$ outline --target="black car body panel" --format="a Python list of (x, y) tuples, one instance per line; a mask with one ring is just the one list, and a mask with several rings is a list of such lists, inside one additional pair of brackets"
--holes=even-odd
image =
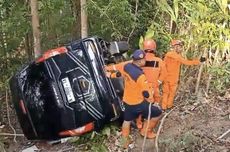
[(12, 94), (14, 106), (16, 110), (18, 118), (25, 136), (29, 139), (43, 139), (48, 140), (55, 139), (67, 136), (78, 135), (80, 134), (67, 134), (73, 132), (73, 130), (80, 129), (90, 123), (94, 124), (92, 129), (96, 130), (102, 128), (105, 123), (118, 118), (122, 112), (122, 104), (110, 79), (107, 78), (103, 68), (105, 64), (103, 58), (105, 51), (101, 43), (101, 39), (94, 37), (76, 41), (64, 47), (65, 52), (59, 54), (51, 51), (51, 56), (42, 60), (37, 60), (25, 66), (13, 76), (10, 82), (10, 86)]

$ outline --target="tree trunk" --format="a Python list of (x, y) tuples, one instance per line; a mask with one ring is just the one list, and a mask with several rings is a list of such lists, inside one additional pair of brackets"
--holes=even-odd
[(80, 0), (73, 0), (71, 1), (72, 7), (72, 12), (75, 19), (76, 24), (75, 25), (73, 32), (74, 38), (79, 39), (81, 38), (81, 9)]
[(86, 38), (88, 35), (88, 20), (87, 22), (88, 18), (87, 20), (87, 14), (85, 6), (86, 6), (86, 0), (80, 0), (81, 6), (81, 38)]
[(38, 1), (36, 0), (30, 0), (31, 13), (32, 17), (32, 27), (33, 31), (34, 47), (34, 54), (35, 58), (39, 57), (41, 54), (41, 49), (40, 34), (40, 26), (39, 22), (38, 9)]
[(30, 62), (33, 58), (32, 49), (31, 38), (30, 34), (31, 35), (30, 33), (26, 33), (25, 40), (25, 48), (28, 58), (28, 59)]

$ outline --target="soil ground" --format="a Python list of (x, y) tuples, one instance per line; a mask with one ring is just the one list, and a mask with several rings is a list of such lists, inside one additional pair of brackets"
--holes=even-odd
[[(206, 97), (202, 96), (194, 97), (182, 93), (177, 97), (175, 105), (177, 105), (164, 121), (159, 135), (158, 142), (159, 152), (172, 152), (170, 151), (180, 152), (230, 152), (230, 133), (220, 139), (217, 138), (230, 129), (230, 96), (227, 92), (223, 97), (218, 96)], [(62, 152), (85, 151), (85, 144), (78, 145), (68, 142), (51, 145), (43, 141), (29, 141), (24, 137), (17, 137), (16, 139), (17, 143), (15, 143), (12, 136), (0, 136), (0, 151), (18, 152), (31, 146), (36, 145), (40, 152)], [(116, 135), (111, 134), (104, 143), (109, 151), (124, 151), (119, 145), (119, 140), (120, 136), (118, 132)], [(132, 140), (133, 138), (132, 148), (125, 151), (138, 152), (142, 151), (143, 138), (139, 134), (137, 129), (132, 129)], [(22, 133), (13, 109), (13, 107), (10, 107), (10, 114), (11, 122), (17, 133)], [(8, 125), (8, 120), (2, 116), (0, 133), (3, 132), (12, 133), (12, 129)], [(146, 140), (145, 149), (146, 152), (152, 152), (156, 151), (155, 140), (150, 140)], [(6, 115), (6, 110), (1, 109), (0, 113)], [(93, 151), (92, 149), (87, 151)], [(164, 115), (168, 112), (166, 111)]]

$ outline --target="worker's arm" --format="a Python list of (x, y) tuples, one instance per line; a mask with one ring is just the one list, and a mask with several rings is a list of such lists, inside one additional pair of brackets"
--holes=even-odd
[(114, 71), (106, 71), (106, 76), (110, 78), (115, 78), (123, 76), (122, 75), (122, 73), (121, 72), (116, 70), (117, 71), (112, 70)]
[(182, 64), (189, 65), (199, 65), (200, 64), (200, 60), (198, 59), (190, 60), (184, 59), (181, 55), (179, 56), (178, 57), (178, 61), (182, 63)]
[(132, 60), (128, 61), (127, 61), (116, 64), (114, 64), (106, 66), (106, 70), (109, 71), (122, 71), (125, 64), (132, 62), (130, 61)]
[(114, 65), (109, 65), (105, 67), (106, 71), (118, 71), (122, 68), (121, 64), (112, 64)]

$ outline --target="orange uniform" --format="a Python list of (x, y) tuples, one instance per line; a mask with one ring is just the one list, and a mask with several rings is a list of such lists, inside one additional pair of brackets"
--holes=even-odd
[(154, 93), (153, 94), (153, 98), (154, 102), (155, 102), (159, 103), (160, 101), (159, 85), (159, 81), (162, 82), (166, 79), (167, 73), (164, 62), (158, 57), (157, 57), (152, 53), (146, 53), (145, 60), (146, 58), (146, 63), (145, 67), (142, 67), (143, 70), (146, 76), (147, 80), (151, 85), (153, 88)]
[(165, 82), (163, 85), (163, 94), (162, 105), (162, 109), (165, 109), (170, 108), (173, 106), (173, 102), (177, 87), (178, 83), (180, 70), (180, 66), (181, 64), (190, 65), (196, 65), (200, 64), (200, 63), (199, 59), (191, 60), (184, 59), (181, 55), (175, 51), (168, 51), (170, 52), (166, 53), (164, 60), (167, 72), (167, 77)]
[[(126, 104), (131, 105), (135, 105), (139, 104), (144, 101), (144, 99), (143, 92), (146, 91), (148, 92), (150, 97), (152, 96), (152, 93), (151, 88), (147, 82), (146, 78), (142, 70), (138, 67), (131, 63), (130, 62), (132, 61), (127, 61), (115, 65), (111, 65), (107, 67), (106, 68), (107, 71), (116, 70), (118, 70), (122, 75), (123, 78), (124, 76), (124, 87), (125, 85), (124, 91), (123, 100)], [(133, 72), (131, 71), (135, 71), (135, 73)]]

